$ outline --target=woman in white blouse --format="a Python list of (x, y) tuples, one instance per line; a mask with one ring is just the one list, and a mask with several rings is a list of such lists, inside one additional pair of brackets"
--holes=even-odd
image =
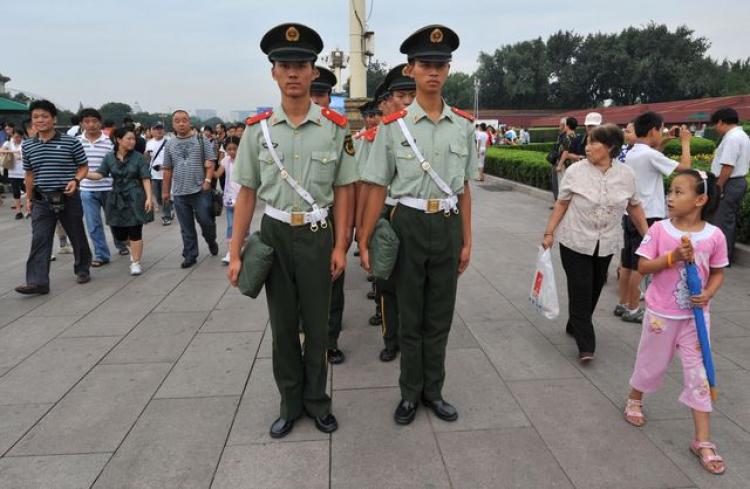
[(614, 124), (606, 124), (595, 128), (589, 136), (586, 152), (586, 158), (569, 166), (562, 181), (558, 198), (547, 224), (542, 244), (546, 248), (551, 248), (556, 238), (560, 245), (561, 260), (566, 274), (569, 306), (569, 317), (565, 331), (575, 338), (579, 349), (579, 360), (584, 363), (593, 359), (596, 345), (592, 317), (607, 275), (609, 265), (614, 253), (619, 252), (622, 245), (621, 217), (626, 210), (641, 234), (645, 235), (648, 229), (645, 216), (636, 191), (635, 175), (627, 165), (613, 164), (621, 149), (624, 140), (623, 131)]

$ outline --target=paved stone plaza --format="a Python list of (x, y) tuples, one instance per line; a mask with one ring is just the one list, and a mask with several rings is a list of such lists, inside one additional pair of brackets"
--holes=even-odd
[(197, 267), (181, 270), (179, 226), (147, 225), (143, 275), (132, 279), (127, 273), (128, 258), (117, 257), (112, 264), (92, 272), (93, 280), (87, 285), (75, 285), (70, 255), (61, 255), (52, 265), (52, 293), (36, 298), (21, 297), (11, 290), (23, 280), (31, 226), (11, 219), (8, 200), (0, 210), (0, 455), (0, 489), (95, 489), (404, 488), (750, 488), (750, 270), (740, 267), (731, 268), (713, 307), (713, 333), (720, 397), (713, 420), (714, 437), (729, 468), (720, 478), (704, 472), (688, 450), (693, 427), (689, 411), (677, 402), (682, 375), (676, 362), (661, 392), (646, 400), (647, 425), (640, 430), (624, 423), (621, 415), (641, 326), (622, 322), (610, 314), (616, 300), (615, 265), (595, 315), (599, 346), (594, 364), (583, 368), (577, 364), (575, 343), (564, 333), (564, 276), (558, 266), (558, 284), (563, 302), (561, 318), (551, 323), (527, 308), (527, 298), (536, 251), (550, 202), (504, 188), (491, 179), (475, 191), (473, 264), (460, 281), (457, 311), (448, 347), (445, 397), (461, 410), (458, 422), (444, 423), (422, 408), (411, 426), (397, 426), (391, 418), (398, 399), (398, 362), (380, 363), (380, 329), (366, 323), (374, 308), (365, 297), (369, 285), (353, 256), (348, 268), (345, 322), (340, 345), (348, 360), (330, 371), (330, 387), (340, 427), (332, 436), (318, 432), (310, 419), (300, 419), (291, 435), (279, 442), (268, 437), (268, 428), (278, 413), (278, 396), (271, 372), (271, 345), (265, 301), (247, 299), (229, 286), (219, 257), (209, 257), (204, 243)]

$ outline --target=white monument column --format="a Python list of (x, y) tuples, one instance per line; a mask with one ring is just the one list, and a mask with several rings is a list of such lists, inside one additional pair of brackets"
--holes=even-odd
[(366, 17), (365, 0), (350, 0), (350, 44), (349, 63), (350, 75), (349, 90), (351, 99), (361, 99), (367, 96), (367, 90), (366, 69), (364, 51), (364, 35), (366, 27)]

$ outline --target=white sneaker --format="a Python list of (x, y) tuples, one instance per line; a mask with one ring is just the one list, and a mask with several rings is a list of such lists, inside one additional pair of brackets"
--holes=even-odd
[(58, 251), (58, 254), (73, 254), (73, 249), (71, 245), (69, 244), (64, 245), (66, 246), (61, 246)]
[(230, 263), (230, 254), (228, 251), (227, 253), (223, 259), (222, 260), (222, 264), (227, 265)]
[(130, 265), (130, 274), (133, 276), (141, 275), (142, 273), (142, 268), (139, 262), (132, 262)]

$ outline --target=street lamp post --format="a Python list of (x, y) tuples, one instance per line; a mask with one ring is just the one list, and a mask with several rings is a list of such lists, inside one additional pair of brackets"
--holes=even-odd
[(480, 80), (476, 77), (474, 80), (474, 118), (478, 120), (479, 102)]

